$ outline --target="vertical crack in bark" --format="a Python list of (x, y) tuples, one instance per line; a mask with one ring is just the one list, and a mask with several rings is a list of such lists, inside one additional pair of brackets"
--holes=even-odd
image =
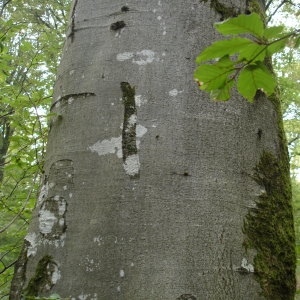
[(130, 177), (135, 178), (139, 176), (139, 171), (140, 167), (138, 153), (137, 155), (136, 132), (137, 112), (136, 108), (135, 99), (135, 88), (131, 86), (128, 82), (121, 82), (122, 97), (124, 106), (124, 116), (122, 136), (122, 146), (123, 160), (123, 164), (125, 171)]

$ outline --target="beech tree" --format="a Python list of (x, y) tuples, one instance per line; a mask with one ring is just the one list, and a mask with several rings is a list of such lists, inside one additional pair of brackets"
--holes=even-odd
[(223, 4), (217, 1), (140, 1), (106, 1), (74, 0), (70, 16), (70, 23), (51, 108), (52, 116), (44, 172), (44, 177), (36, 207), (20, 258), (16, 264), (10, 299), (35, 299), (42, 297), (73, 299), (189, 300), (202, 299), (293, 299), (295, 288), (295, 266), (294, 235), (287, 147), (282, 125), (280, 102), (276, 91), (267, 96), (261, 91), (257, 92), (252, 104), (234, 90), (228, 102), (212, 102), (193, 80), (194, 62), (200, 50), (222, 37), (213, 28), (215, 21), (264, 8), (241, 0)]

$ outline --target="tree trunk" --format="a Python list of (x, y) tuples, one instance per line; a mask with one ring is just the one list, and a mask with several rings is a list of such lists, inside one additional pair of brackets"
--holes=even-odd
[[(295, 287), (294, 271), (295, 263), (293, 222), (288, 174), (288, 161), (277, 100), (259, 95), (253, 105), (236, 94), (226, 103), (211, 102), (193, 80), (194, 61), (198, 53), (210, 43), (220, 38), (212, 24), (222, 18), (214, 3), (196, 0), (176, 1), (172, 0), (158, 1), (133, 0), (128, 2), (110, 1), (75, 0), (71, 14), (71, 21), (55, 92), (52, 112), (56, 114), (51, 122), (44, 182), (22, 255), (16, 267), (16, 273), (12, 286), (11, 299), (19, 299), (21, 293), (30, 296), (57, 294), (72, 299), (173, 300), (292, 299)], [(234, 13), (246, 11), (246, 1), (226, 1), (223, 6)]]

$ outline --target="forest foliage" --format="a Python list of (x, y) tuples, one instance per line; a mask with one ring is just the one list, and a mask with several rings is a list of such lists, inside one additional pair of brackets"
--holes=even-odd
[[(68, 14), (71, 0), (6, 0), (0, 2), (0, 163), (0, 299), (7, 299), (8, 292), (13, 272), (13, 267), (22, 245), (23, 239), (26, 234), (33, 207), (34, 207), (43, 170), (43, 163), (48, 130), (47, 125), (54, 81), (67, 26)], [(299, 182), (300, 166), (300, 95), (299, 79), (300, 69), (299, 53), (295, 47), (299, 41), (299, 31), (279, 23), (266, 28), (257, 14), (238, 16), (239, 17), (214, 25), (221, 34), (234, 36), (216, 42), (201, 53), (195, 62), (199, 65), (195, 74), (201, 89), (210, 92), (213, 99), (226, 100), (230, 97), (230, 91), (236, 81), (240, 93), (247, 99), (252, 101), (257, 89), (261, 89), (267, 94), (271, 94), (278, 85), (280, 90), (285, 127), (290, 153), (291, 173), (294, 191), (295, 222), (297, 235), (297, 250), (300, 258), (300, 186)], [(268, 16), (274, 17), (275, 13), (292, 14), (299, 22), (299, 8), (289, 1), (270, 1), (274, 5)], [(277, 78), (264, 64), (264, 59), (277, 52), (273, 59), (273, 65)], [(246, 25), (248, 31), (237, 29), (236, 22), (246, 22), (250, 17), (252, 26)], [(245, 86), (245, 82), (251, 82), (251, 89)], [(255, 53), (254, 58), (250, 54), (249, 49)], [(244, 36), (245, 32), (252, 37)]]

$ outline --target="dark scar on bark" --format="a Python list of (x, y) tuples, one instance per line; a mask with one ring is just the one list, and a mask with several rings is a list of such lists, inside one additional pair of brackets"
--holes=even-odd
[(126, 25), (124, 21), (118, 21), (114, 23), (112, 25), (111, 23), (110, 29), (114, 31), (120, 30), (121, 29), (125, 27)]

